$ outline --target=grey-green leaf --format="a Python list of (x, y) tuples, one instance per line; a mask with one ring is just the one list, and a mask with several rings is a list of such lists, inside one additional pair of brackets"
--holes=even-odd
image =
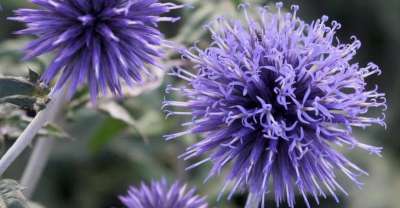
[(0, 181), (0, 208), (29, 208), (28, 203), (25, 197), (22, 192), (22, 188), (16, 181), (8, 179), (4, 179)]
[(26, 109), (37, 110), (35, 111), (41, 110), (45, 107), (46, 103), (43, 99), (43, 102), (42, 99), (30, 96), (22, 95), (15, 95), (11, 96), (5, 97), (0, 98), (0, 104), (3, 103), (9, 103), (17, 106), (21, 108), (22, 109)]
[(33, 95), (36, 89), (35, 85), (27, 80), (21, 79), (23, 78), (11, 77), (0, 77), (0, 98), (13, 95)]

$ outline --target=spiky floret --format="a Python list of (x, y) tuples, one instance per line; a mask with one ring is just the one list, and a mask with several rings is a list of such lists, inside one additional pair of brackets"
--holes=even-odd
[(141, 184), (140, 188), (130, 187), (127, 195), (119, 197), (120, 199), (127, 208), (206, 208), (208, 207), (204, 197), (201, 197), (195, 194), (196, 190), (193, 188), (189, 190), (187, 189), (187, 185), (183, 185), (177, 181), (170, 187), (164, 178), (160, 181), (152, 181), (151, 184), (147, 185), (144, 183)]
[(339, 22), (333, 21), (331, 26), (327, 25), (328, 17), (324, 16), (308, 25), (297, 16), (298, 6), (292, 6), (292, 11), (287, 13), (281, 10), (282, 3), (278, 3), (276, 13), (270, 8), (260, 8), (257, 20), (251, 17), (244, 11), (245, 23), (221, 18), (207, 27), (211, 33), (213, 41), (210, 47), (203, 50), (197, 47), (183, 52), (184, 56), (195, 65), (196, 74), (182, 69), (175, 70), (172, 74), (188, 82), (186, 87), (168, 87), (167, 91), (174, 91), (186, 97), (186, 101), (165, 101), (164, 107), (184, 108), (188, 111), (168, 110), (168, 115), (185, 115), (192, 116), (192, 120), (182, 125), (188, 130), (166, 136), (167, 140), (190, 134), (202, 134), (202, 139), (189, 148), (182, 156), (186, 160), (210, 154), (206, 159), (193, 165), (189, 169), (208, 161), (212, 162), (213, 166), (207, 179), (220, 173), (228, 164), (232, 165), (222, 190), (229, 184), (233, 184), (229, 197), (239, 188), (247, 189), (264, 202), (265, 195), (269, 192), (273, 192), (277, 207), (285, 200), (290, 208), (295, 206), (295, 192), (299, 191), (308, 207), (311, 207), (306, 195), (310, 194), (318, 204), (320, 196), (326, 197), (329, 192), (338, 202), (337, 189), (348, 195), (336, 179), (336, 173), (341, 172), (358, 186), (363, 185), (356, 177), (367, 173), (346, 158), (335, 146), (344, 146), (361, 148), (373, 154), (380, 154), (381, 148), (361, 143), (352, 133), (354, 127), (364, 128), (374, 124), (385, 126), (384, 115), (380, 118), (370, 117), (366, 113), (372, 108), (384, 111), (386, 107), (384, 94), (375, 89), (367, 90), (366, 77), (382, 73), (375, 64), (369, 63), (365, 68), (351, 62), (361, 44), (354, 36), (349, 44), (340, 43), (335, 34), (340, 27)]
[(40, 8), (34, 9), (16, 9), (16, 17), (9, 18), (27, 24), (27, 28), (17, 32), (17, 34), (37, 36), (37, 39), (29, 43), (25, 49), (25, 59), (30, 59), (51, 52), (55, 52), (55, 57), (43, 75), (42, 80), (46, 83), (51, 82), (59, 72), (63, 72), (57, 84), (58, 89), (70, 80), (70, 95), (74, 92), (81, 83), (88, 82), (92, 99), (96, 98), (100, 92), (106, 94), (108, 90), (115, 94), (122, 95), (121, 84), (122, 80), (131, 86), (142, 81), (145, 74), (149, 75), (146, 65), (157, 65), (156, 58), (162, 57), (161, 46), (166, 43), (157, 27), (158, 22), (163, 21), (175, 22), (178, 18), (162, 17), (159, 16), (181, 6), (170, 3), (161, 3), (157, 0), (67, 0), (30, 0)]

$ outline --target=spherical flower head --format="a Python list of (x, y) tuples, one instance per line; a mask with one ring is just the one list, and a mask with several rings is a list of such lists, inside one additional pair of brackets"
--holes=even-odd
[[(338, 201), (337, 191), (347, 194), (337, 180), (336, 173), (341, 172), (357, 185), (362, 186), (356, 176), (367, 173), (347, 159), (337, 148), (341, 146), (364, 149), (373, 154), (380, 154), (381, 148), (361, 143), (352, 133), (354, 127), (364, 128), (374, 124), (385, 126), (383, 112), (386, 108), (384, 94), (375, 89), (367, 90), (366, 77), (380, 73), (379, 67), (371, 63), (362, 68), (352, 60), (361, 43), (354, 36), (349, 44), (340, 43), (335, 34), (341, 25), (335, 21), (328, 25), (328, 19), (325, 15), (309, 24), (303, 21), (297, 16), (298, 6), (292, 6), (292, 11), (286, 13), (281, 8), (283, 3), (278, 3), (276, 8), (260, 8), (257, 17), (253, 18), (244, 10), (245, 23), (221, 18), (207, 27), (211, 31), (213, 42), (209, 47), (203, 50), (197, 47), (183, 51), (183, 55), (195, 65), (196, 74), (179, 68), (172, 73), (189, 83), (184, 87), (169, 86), (167, 92), (174, 91), (186, 97), (186, 101), (164, 101), (169, 115), (185, 115), (193, 117), (190, 121), (183, 124), (188, 130), (166, 136), (167, 140), (190, 134), (201, 134), (202, 139), (189, 148), (182, 156), (186, 160), (206, 155), (206, 159), (192, 165), (189, 169), (208, 161), (212, 162), (213, 166), (207, 179), (220, 173), (222, 169), (230, 164), (230, 170), (222, 190), (232, 185), (229, 198), (238, 190), (248, 190), (263, 203), (266, 195), (273, 194), (278, 207), (285, 200), (290, 208), (295, 206), (295, 193), (301, 194), (306, 204), (310, 207), (308, 196), (312, 196), (318, 204), (320, 196), (330, 194)], [(381, 118), (377, 118), (367, 113), (371, 108), (375, 108)], [(175, 109), (169, 111), (168, 106)]]
[(208, 207), (204, 197), (201, 197), (195, 194), (196, 190), (193, 188), (188, 190), (187, 186), (180, 183), (176, 182), (170, 187), (164, 178), (160, 181), (153, 181), (148, 185), (143, 182), (139, 188), (132, 187), (128, 190), (128, 194), (119, 198), (127, 208), (206, 208)]
[(96, 99), (99, 93), (106, 94), (108, 90), (117, 95), (122, 95), (121, 85), (122, 81), (131, 86), (142, 82), (145, 75), (151, 74), (146, 68), (147, 65), (156, 65), (156, 58), (162, 57), (162, 51), (160, 46), (166, 43), (157, 27), (158, 22), (163, 21), (174, 22), (179, 18), (159, 17), (163, 14), (180, 7), (171, 3), (160, 3), (156, 0), (46, 0), (30, 0), (40, 8), (34, 9), (20, 9), (16, 11), (16, 17), (11, 17), (10, 19), (26, 23), (27, 27), (16, 34), (37, 36), (37, 39), (29, 43), (24, 50), (26, 60), (51, 52), (55, 52), (54, 58), (42, 77), (43, 81), (48, 84), (61, 72), (61, 76), (58, 81), (57, 89), (69, 82), (70, 95), (74, 93), (79, 85), (87, 81), (92, 99)]

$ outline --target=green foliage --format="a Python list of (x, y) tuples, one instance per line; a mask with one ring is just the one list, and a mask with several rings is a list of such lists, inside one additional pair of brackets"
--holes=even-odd
[(238, 5), (242, 3), (242, 0), (231, 0), (237, 5)]
[(18, 95), (34, 95), (36, 88), (35, 84), (27, 80), (21, 79), (22, 78), (10, 77), (0, 77), (0, 97), (3, 98), (7, 96)]
[[(28, 116), (28, 112), (18, 109), (13, 106), (5, 104), (7, 105), (0, 105), (0, 142), (6, 140), (13, 140), (17, 138), (22, 132), (22, 130), (26, 128), (32, 118)], [(37, 137), (41, 137), (54, 139), (61, 140), (71, 140), (71, 136), (60, 126), (54, 123), (49, 123), (46, 127), (39, 131)]]
[(103, 146), (109, 142), (116, 136), (124, 129), (128, 126), (122, 121), (117, 119), (111, 118), (106, 118), (98, 128), (98, 131), (91, 137), (89, 145), (90, 150), (95, 153), (99, 151)]
[(38, 111), (44, 109), (48, 101), (47, 96), (49, 92), (48, 88), (42, 85), (39, 81), (39, 75), (35, 72), (29, 68), (29, 75), (27, 79), (19, 77), (9, 76), (0, 76), (0, 104), (9, 103), (17, 106), (22, 109), (27, 110)]
[(62, 127), (54, 123), (49, 123), (51, 124), (47, 124), (41, 132), (39, 132), (39, 136), (41, 137), (45, 137), (50, 139), (67, 140), (72, 141), (72, 138), (70, 134), (65, 131)]
[(11, 95), (13, 96), (8, 96), (0, 99), (0, 103), (9, 103), (17, 106), (21, 108), (22, 109), (35, 110), (35, 111), (44, 109), (46, 103), (35, 97), (30, 96), (18, 95)]

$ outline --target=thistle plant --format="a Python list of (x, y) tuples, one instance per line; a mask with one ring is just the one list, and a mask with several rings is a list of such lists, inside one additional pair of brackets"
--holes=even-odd
[[(338, 35), (341, 24), (324, 16), (309, 22), (298, 17), (299, 8), (296, 4), (285, 9), (282, 2), (261, 7), (255, 4), (268, 2), (262, 0), (31, 0), (2, 2), (1, 14), (9, 14), (10, 9), (18, 6), (13, 15), (5, 20), (19, 28), (12, 37), (5, 37), (10, 25), (0, 21), (4, 27), (0, 35), (0, 140), (6, 153), (0, 157), (0, 206), (36, 207), (29, 198), (51, 194), (51, 200), (40, 201), (49, 207), (60, 207), (57, 198), (68, 196), (61, 202), (68, 207), (186, 208), (208, 208), (207, 198), (211, 207), (243, 207), (248, 208), (281, 207), (297, 207), (303, 202), (305, 207), (328, 206), (326, 198), (333, 198), (338, 204), (345, 196), (352, 195), (348, 205), (355, 207), (372, 206), (398, 207), (392, 203), (379, 201), (397, 193), (395, 186), (387, 188), (396, 169), (388, 157), (364, 164), (349, 155), (368, 154), (382, 156), (381, 142), (370, 140), (376, 135), (385, 139), (381, 126), (385, 128), (386, 95), (370, 80), (381, 73), (380, 67), (371, 62), (359, 63), (357, 57), (362, 43), (354, 36), (344, 39)], [(131, 186), (117, 198), (114, 187), (127, 181), (123, 177), (156, 177), (161, 174), (175, 175), (179, 179), (169, 184), (166, 179)], [(362, 178), (369, 172), (374, 176), (367, 179), (374, 192), (378, 184), (388, 192), (368, 201), (358, 199), (357, 195), (365, 196), (369, 187), (358, 193), (349, 190), (363, 187)], [(216, 184), (204, 183), (200, 190), (208, 197), (203, 197), (195, 188), (180, 181), (197, 182), (205, 177), (204, 181), (217, 180)], [(37, 192), (44, 169), (48, 160), (52, 170), (46, 173), (45, 188)], [(78, 144), (68, 144), (57, 148), (58, 140), (70, 141), (76, 137)], [(167, 117), (180, 116), (175, 120), (165, 120), (159, 106), (164, 97), (163, 107)], [(21, 160), (14, 162), (30, 144), (35, 146)], [(162, 89), (164, 77), (168, 72), (173, 76), (168, 81), (166, 92)], [(188, 139), (185, 143), (167, 143), (161, 139), (163, 134), (167, 140)], [(375, 33), (362, 39), (381, 37), (375, 28), (365, 26)], [(385, 53), (382, 57), (375, 56), (380, 62), (391, 61)], [(392, 23), (390, 29), (384, 35), (397, 33)], [(196, 173), (190, 174), (184, 170), (199, 169)], [(248, 195), (245, 203), (239, 194)], [(84, 195), (85, 200), (74, 200)], [(8, 176), (19, 181), (7, 180)], [(175, 131), (170, 129), (180, 124)], [(310, 5), (310, 9), (320, 6)]]
[(55, 117), (62, 107), (74, 93), (81, 84), (88, 83), (90, 96), (93, 104), (100, 92), (104, 95), (109, 91), (116, 95), (122, 95), (122, 82), (132, 86), (141, 84), (145, 75), (152, 76), (146, 67), (150, 65), (162, 68), (155, 61), (163, 57), (162, 47), (169, 45), (156, 26), (162, 21), (173, 22), (180, 18), (161, 17), (165, 12), (182, 7), (171, 3), (161, 3), (157, 0), (90, 0), (86, 1), (78, 0), (31, 0), (32, 3), (39, 7), (34, 9), (17, 9), (16, 16), (8, 19), (25, 23), (28, 27), (16, 33), (20, 35), (32, 35), (38, 37), (28, 44), (24, 50), (25, 54), (24, 60), (28, 60), (54, 51), (54, 58), (41, 77), (42, 82), (49, 85), (59, 75), (55, 87), (49, 95), (50, 101), (45, 109), (40, 112), (6, 153), (0, 160), (0, 176), (30, 143), (38, 131)]
[(187, 168), (189, 169), (211, 161), (212, 167), (206, 180), (220, 174), (224, 168), (230, 167), (221, 194), (232, 184), (228, 199), (239, 189), (250, 193), (247, 207), (264, 207), (266, 197), (274, 197), (277, 207), (285, 201), (289, 207), (295, 207), (295, 196), (298, 192), (310, 208), (309, 196), (319, 204), (319, 197), (330, 195), (338, 202), (339, 198), (337, 192), (348, 194), (336, 177), (339, 171), (360, 188), (362, 184), (357, 177), (368, 173), (349, 160), (337, 147), (359, 148), (375, 155), (380, 155), (382, 148), (365, 144), (352, 133), (355, 128), (364, 128), (374, 125), (385, 126), (384, 115), (377, 117), (371, 114), (371, 109), (379, 113), (386, 109), (385, 95), (376, 88), (368, 89), (366, 78), (382, 73), (377, 65), (370, 63), (363, 67), (353, 60), (361, 44), (357, 38), (351, 37), (351, 43), (341, 43), (336, 35), (341, 26), (336, 20), (329, 23), (327, 15), (308, 24), (296, 15), (300, 7), (293, 5), (290, 13), (282, 10), (283, 3), (277, 3), (275, 8), (260, 8), (256, 18), (247, 13), (246, 5), (242, 5), (245, 21), (220, 18), (205, 27), (211, 32), (212, 42), (205, 50), (197, 47), (182, 51), (183, 57), (194, 65), (193, 71), (179, 68), (170, 74), (188, 82), (185, 86), (169, 86), (166, 92), (174, 92), (185, 97), (184, 101), (166, 100), (163, 106), (167, 108), (167, 116), (180, 115), (190, 116), (190, 120), (182, 125), (187, 129), (166, 136), (167, 141), (189, 134), (198, 134), (201, 138), (198, 142), (189, 147), (181, 157), (186, 160), (202, 157), (206, 158)]
[(126, 0), (90, 0), (86, 1), (78, 0), (65, 1), (61, 0), (31, 0), (40, 8), (36, 9), (20, 9), (16, 11), (16, 17), (9, 18), (26, 24), (27, 28), (16, 32), (20, 35), (32, 35), (38, 38), (26, 45), (24, 59), (28, 60), (50, 52), (55, 52), (55, 57), (42, 76), (43, 83), (48, 84), (54, 80), (57, 74), (61, 73), (61, 77), (57, 82), (56, 90), (60, 88), (70, 81), (69, 90), (71, 95), (75, 92), (78, 86), (86, 81), (89, 87), (93, 101), (101, 91), (104, 96), (108, 90), (117, 95), (122, 95), (121, 81), (131, 86), (139, 84), (143, 81), (143, 76), (152, 74), (145, 68), (149, 65), (161, 67), (156, 63), (156, 59), (162, 57), (162, 45), (169, 45), (162, 35), (156, 25), (162, 21), (174, 22), (180, 18), (159, 17), (173, 9), (182, 7), (171, 3), (161, 3), (157, 0), (142, 0), (138, 1)]
[(195, 188), (188, 189), (187, 185), (183, 185), (179, 182), (175, 182), (172, 186), (169, 186), (166, 180), (162, 179), (161, 181), (152, 181), (149, 185), (142, 183), (140, 187), (130, 187), (127, 194), (123, 196), (120, 196), (120, 199), (127, 208), (207, 208), (208, 206), (205, 201), (205, 197), (201, 197), (195, 194), (196, 191)]

